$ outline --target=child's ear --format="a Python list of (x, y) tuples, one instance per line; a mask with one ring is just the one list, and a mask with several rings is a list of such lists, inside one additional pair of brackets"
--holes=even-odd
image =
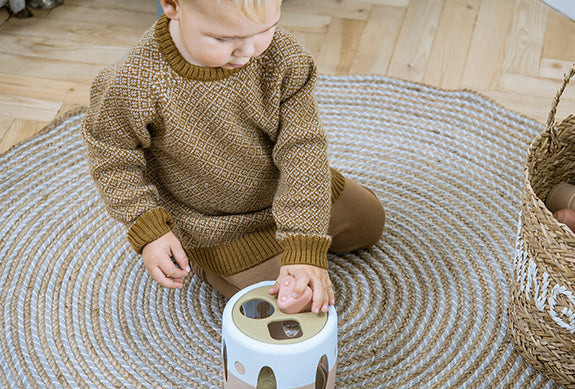
[(160, 2), (164, 12), (168, 18), (173, 19), (175, 20), (179, 18), (179, 9), (180, 7), (179, 0), (160, 0)]

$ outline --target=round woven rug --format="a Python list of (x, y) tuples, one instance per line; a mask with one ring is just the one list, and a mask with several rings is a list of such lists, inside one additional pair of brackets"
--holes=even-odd
[[(517, 227), (524, 158), (529, 142), (544, 126), (501, 107), (471, 91), (447, 91), (382, 77), (322, 76), (317, 89), (318, 101), (330, 142), (330, 163), (348, 176), (373, 189), (385, 205), (387, 213), (386, 231), (380, 242), (371, 249), (329, 257), (331, 274), (337, 297), (339, 354), (337, 388), (488, 387), (549, 388), (554, 385), (524, 363), (514, 350), (507, 333), (507, 305)], [(189, 276), (182, 290), (162, 289), (152, 281), (126, 241), (124, 228), (109, 218), (89, 176), (79, 127), (84, 113), (80, 109), (56, 120), (37, 136), (0, 156), (0, 305), (4, 313), (0, 319), (0, 385), (4, 387), (222, 387), (220, 344), (221, 315), (225, 302), (209, 285)]]

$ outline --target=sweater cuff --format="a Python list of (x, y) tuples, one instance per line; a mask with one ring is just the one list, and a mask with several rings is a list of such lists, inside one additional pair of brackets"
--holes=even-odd
[(136, 252), (136, 253), (141, 254), (145, 245), (157, 239), (171, 230), (174, 223), (172, 216), (167, 211), (162, 208), (156, 208), (143, 214), (132, 224), (128, 231), (128, 241)]
[(282, 242), (284, 250), (281, 260), (281, 265), (303, 264), (316, 266), (321, 268), (328, 269), (327, 253), (331, 242), (330, 236), (321, 236), (291, 235), (285, 237)]

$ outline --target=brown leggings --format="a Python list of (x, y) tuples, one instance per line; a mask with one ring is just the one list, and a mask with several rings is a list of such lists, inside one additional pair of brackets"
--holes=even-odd
[[(331, 211), (328, 232), (332, 237), (332, 241), (329, 251), (337, 253), (351, 251), (370, 247), (377, 243), (381, 237), (385, 221), (385, 211), (379, 200), (372, 191), (346, 177), (344, 189), (339, 198), (333, 203)], [(282, 254), (279, 254), (258, 265), (246, 270), (232, 275), (220, 276), (205, 270), (193, 263), (191, 265), (193, 270), (199, 278), (209, 283), (228, 299), (243, 288), (258, 282), (266, 280), (276, 280), (279, 275), (280, 265)]]

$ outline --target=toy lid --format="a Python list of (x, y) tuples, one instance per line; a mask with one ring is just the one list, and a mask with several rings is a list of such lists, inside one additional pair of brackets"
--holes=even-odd
[(232, 312), (233, 322), (240, 331), (251, 338), (262, 342), (276, 344), (290, 344), (302, 342), (318, 334), (324, 328), (329, 314), (322, 312), (316, 314), (309, 312), (290, 314), (283, 313), (277, 306), (277, 296), (272, 296), (268, 294), (269, 286), (263, 286), (252, 290), (239, 298), (234, 305)]

